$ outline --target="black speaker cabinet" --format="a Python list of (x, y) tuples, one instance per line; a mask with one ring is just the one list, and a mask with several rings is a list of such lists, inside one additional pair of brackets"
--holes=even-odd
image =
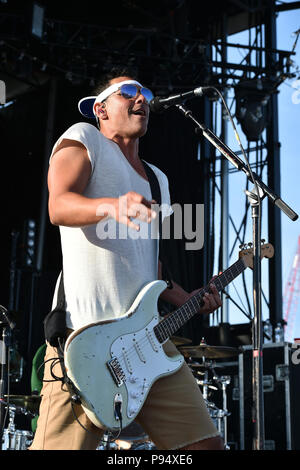
[[(266, 344), (263, 348), (263, 373), (264, 407), (265, 443), (265, 450), (300, 450), (300, 345), (283, 342)], [(252, 450), (253, 429), (252, 420), (253, 401), (252, 396), (252, 346), (243, 346), (244, 353), (239, 356), (239, 395), (240, 417), (240, 449)]]

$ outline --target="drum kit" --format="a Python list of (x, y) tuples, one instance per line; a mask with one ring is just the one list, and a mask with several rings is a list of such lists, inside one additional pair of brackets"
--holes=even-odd
[(2, 436), (2, 450), (27, 450), (31, 443), (33, 438), (33, 432), (26, 430), (22, 430), (16, 429), (15, 420), (16, 415), (20, 414), (28, 417), (31, 419), (38, 416), (39, 406), (41, 397), (37, 395), (27, 396), (29, 395), (5, 395), (1, 401), (8, 412), (8, 425), (6, 429), (4, 429)]
[[(213, 346), (207, 345), (203, 339), (199, 345), (194, 346), (189, 339), (178, 337), (171, 337), (172, 341), (184, 357), (186, 362), (191, 369), (196, 381), (202, 392), (209, 414), (214, 422), (224, 441), (224, 449), (229, 449), (228, 440), (227, 419), (231, 412), (227, 408), (227, 388), (231, 381), (231, 377), (227, 375), (217, 375), (215, 368), (216, 360), (230, 358), (236, 356), (241, 353), (239, 348), (220, 346)], [(8, 427), (3, 431), (2, 440), (2, 450), (26, 450), (31, 444), (33, 437), (33, 433), (29, 431), (16, 429), (15, 422), (15, 415), (20, 414), (27, 416), (31, 419), (38, 416), (39, 408), (41, 397), (38, 395), (5, 395), (1, 401), (8, 413)], [(110, 434), (104, 434), (102, 442), (96, 450), (154, 450), (155, 446), (139, 425), (135, 421), (131, 425), (124, 429), (116, 440), (112, 440)], [(217, 407), (210, 397), (218, 391), (222, 392), (222, 408)]]
[[(206, 404), (209, 414), (223, 439), (225, 450), (229, 450), (228, 439), (228, 426), (227, 419), (230, 413), (227, 407), (227, 388), (231, 381), (230, 375), (218, 375), (215, 370), (215, 361), (221, 359), (226, 359), (238, 356), (242, 351), (238, 348), (223, 346), (211, 346), (206, 344), (203, 338), (201, 342), (198, 346), (178, 346), (178, 348), (185, 358), (194, 375), (198, 385), (201, 387), (204, 400)], [(221, 390), (222, 396), (222, 408), (218, 408), (213, 401), (210, 401), (210, 397), (215, 392)]]

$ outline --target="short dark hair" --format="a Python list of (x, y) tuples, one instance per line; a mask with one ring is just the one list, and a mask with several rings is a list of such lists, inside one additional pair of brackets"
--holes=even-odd
[(137, 80), (138, 78), (137, 70), (134, 68), (127, 67), (115, 66), (108, 72), (103, 75), (96, 86), (92, 94), (97, 96), (109, 86), (112, 79), (124, 76), (132, 78)]

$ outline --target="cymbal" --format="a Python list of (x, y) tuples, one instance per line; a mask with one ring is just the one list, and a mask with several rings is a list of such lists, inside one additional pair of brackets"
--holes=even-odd
[(202, 358), (203, 357), (211, 359), (224, 358), (229, 357), (236, 356), (241, 353), (238, 348), (219, 346), (212, 346), (204, 344), (193, 346), (179, 346), (179, 349), (185, 358), (186, 357)]
[(187, 338), (175, 336), (173, 336), (169, 339), (176, 345), (174, 346), (178, 346), (186, 344), (191, 344), (192, 342), (193, 341)]
[(201, 364), (197, 363), (192, 363), (188, 362), (188, 366), (192, 369), (196, 369), (196, 372), (203, 375), (204, 374), (203, 370), (210, 369), (211, 369), (211, 363), (205, 363)]
[(41, 401), (41, 396), (37, 395), (5, 395), (5, 397), (8, 403), (11, 404), (22, 407), (33, 413), (38, 412), (40, 403)]

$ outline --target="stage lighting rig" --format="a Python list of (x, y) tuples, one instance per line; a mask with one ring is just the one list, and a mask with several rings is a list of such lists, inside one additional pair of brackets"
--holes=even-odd
[(275, 90), (270, 85), (270, 84), (261, 79), (254, 79), (250, 80), (241, 80), (235, 87), (236, 113), (236, 117), (241, 126), (244, 133), (249, 141), (258, 141), (267, 124), (267, 104), (271, 94)]
[(44, 22), (45, 8), (39, 4), (35, 2), (33, 3), (32, 16), (32, 27), (31, 31), (32, 35), (40, 39), (44, 38), (43, 37), (44, 31)]

